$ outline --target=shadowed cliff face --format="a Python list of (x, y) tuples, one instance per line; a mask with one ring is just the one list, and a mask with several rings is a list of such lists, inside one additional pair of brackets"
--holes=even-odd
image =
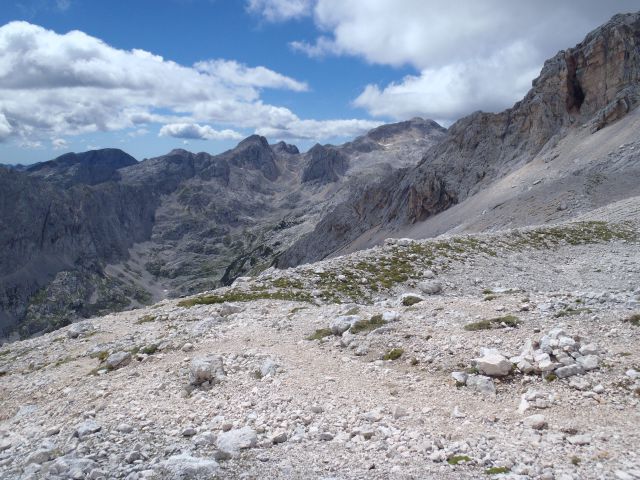
[[(408, 169), (397, 182), (384, 181), (356, 194), (324, 218), (314, 231), (304, 237), (278, 259), (278, 266), (286, 267), (323, 258), (354, 240), (364, 232), (374, 228), (389, 229), (422, 221), (456, 204), (507, 174), (516, 166), (527, 162), (546, 148), (552, 147), (572, 129), (585, 127), (594, 132), (625, 115), (639, 103), (640, 95), (640, 14), (615, 15), (608, 23), (588, 34), (583, 42), (572, 48), (561, 52), (546, 62), (525, 98), (506, 111), (497, 114), (476, 112), (458, 121), (450, 127), (444, 140), (428, 151), (417, 167)], [(367, 197), (388, 199), (379, 207), (362, 207)]]

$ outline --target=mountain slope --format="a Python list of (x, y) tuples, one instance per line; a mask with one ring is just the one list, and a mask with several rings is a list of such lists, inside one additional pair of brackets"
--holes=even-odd
[[(640, 95), (640, 13), (614, 16), (608, 23), (588, 34), (584, 41), (547, 61), (529, 93), (512, 108), (497, 114), (477, 112), (460, 120), (449, 128), (446, 139), (428, 151), (418, 166), (409, 169), (398, 178), (388, 178), (355, 195), (320, 222), (314, 232), (306, 236), (279, 258), (278, 264), (285, 267), (324, 258), (342, 248), (362, 248), (398, 231), (407, 231), (406, 226), (422, 222), (479, 193), (492, 188), (496, 182), (526, 166), (537, 157), (546, 160), (554, 156), (554, 162), (567, 161), (571, 151), (554, 149), (561, 140), (580, 131), (595, 133), (624, 117), (638, 105)], [(568, 177), (589, 175), (577, 168), (564, 172)], [(460, 223), (477, 214), (472, 209), (468, 215), (461, 215)], [(631, 160), (629, 173), (637, 179), (635, 164)], [(412, 232), (429, 236), (429, 230), (415, 228)], [(629, 187), (626, 194), (638, 191)], [(555, 161), (564, 152), (567, 156)], [(604, 154), (615, 152), (613, 148)]]

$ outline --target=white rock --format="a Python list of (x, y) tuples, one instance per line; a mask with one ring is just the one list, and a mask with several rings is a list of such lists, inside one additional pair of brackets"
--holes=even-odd
[(587, 355), (578, 358), (577, 361), (582, 367), (586, 371), (590, 371), (598, 368), (599, 364), (599, 358), (595, 355)]
[(399, 313), (395, 311), (387, 311), (383, 312), (382, 317), (383, 321), (388, 323), (397, 321), (400, 317)]
[(275, 376), (278, 368), (278, 364), (270, 358), (267, 358), (262, 364), (260, 368), (260, 372), (262, 377)]
[(422, 292), (426, 294), (432, 295), (440, 293), (442, 290), (442, 284), (438, 281), (432, 280), (430, 281), (425, 281), (418, 283), (417, 288)]
[(209, 459), (194, 457), (185, 452), (180, 454), (172, 456), (159, 464), (159, 468), (162, 478), (166, 478), (170, 480), (178, 480), (190, 478), (194, 479), (199, 478), (213, 478), (217, 475), (219, 467), (218, 463), (214, 459)]
[(333, 334), (338, 336), (341, 335), (348, 330), (359, 320), (359, 316), (350, 315), (348, 316), (342, 316), (338, 317), (331, 322), (330, 328)]
[(232, 457), (238, 456), (241, 450), (255, 447), (257, 443), (257, 434), (251, 427), (246, 426), (238, 429), (233, 429), (223, 433), (218, 436), (216, 443), (217, 448), (226, 454)]
[(524, 424), (529, 427), (536, 430), (540, 430), (546, 427), (547, 423), (544, 415), (538, 414), (533, 415), (529, 416), (524, 419)]
[(100, 431), (102, 427), (93, 420), (88, 419), (90, 420), (86, 420), (77, 426), (75, 430), (75, 436), (81, 439), (91, 434), (96, 433)]
[(565, 378), (576, 375), (584, 373), (584, 370), (582, 366), (575, 364), (574, 365), (564, 366), (556, 369), (555, 372), (558, 378)]
[(112, 354), (108, 356), (105, 362), (108, 369), (116, 369), (121, 368), (129, 364), (132, 358), (129, 352), (120, 351)]
[(476, 365), (479, 372), (489, 376), (494, 376), (498, 377), (503, 376), (507, 376), (511, 372), (513, 364), (501, 354), (494, 351), (485, 350), (483, 356), (475, 359)]

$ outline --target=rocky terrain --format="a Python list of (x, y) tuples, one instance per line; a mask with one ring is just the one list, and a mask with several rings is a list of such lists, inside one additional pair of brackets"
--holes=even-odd
[(24, 336), (62, 326), (77, 318), (139, 306), (171, 296), (193, 293), (232, 282), (238, 276), (267, 269), (278, 255), (315, 226), (318, 220), (351, 192), (361, 189), (374, 179), (418, 162), (424, 152), (445, 136), (445, 130), (434, 122), (417, 119), (380, 127), (344, 146), (318, 145), (301, 155), (296, 147), (282, 142), (270, 146), (264, 137), (250, 136), (230, 151), (217, 155), (179, 150), (140, 163), (121, 150), (109, 149), (64, 155), (52, 161), (35, 164), (22, 171), (0, 168), (0, 183), (3, 193), (0, 208), (0, 246), (0, 338), (16, 331)]
[(253, 279), (239, 277), (232, 286), (177, 300), (166, 300), (152, 307), (86, 320), (33, 339), (8, 344), (0, 348), (0, 478), (180, 479), (195, 478), (387, 478), (640, 479), (640, 357), (637, 346), (640, 335), (640, 196), (606, 206), (570, 223), (426, 240), (390, 239), (382, 246), (314, 264), (281, 271), (270, 269)]

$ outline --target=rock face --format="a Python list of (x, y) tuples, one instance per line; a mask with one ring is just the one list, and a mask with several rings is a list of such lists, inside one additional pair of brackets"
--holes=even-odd
[(625, 115), (637, 105), (640, 99), (640, 13), (615, 15), (608, 23), (588, 34), (584, 41), (546, 61), (538, 78), (533, 81), (532, 88), (522, 100), (509, 109), (497, 114), (476, 112), (456, 122), (450, 127), (444, 140), (427, 152), (418, 165), (399, 174), (395, 173), (357, 192), (322, 219), (313, 231), (294, 244), (279, 260), (278, 265), (285, 267), (320, 259), (345, 246), (372, 229), (392, 229), (423, 221), (465, 200), (530, 161), (541, 152), (552, 147), (569, 133), (586, 124), (594, 132)]
[(336, 182), (340, 177), (346, 173), (348, 166), (348, 162), (346, 156), (339, 150), (330, 146), (322, 146), (317, 144), (310, 149), (307, 155), (309, 158), (308, 163), (302, 173), (302, 182), (305, 183), (311, 182), (328, 183)]

